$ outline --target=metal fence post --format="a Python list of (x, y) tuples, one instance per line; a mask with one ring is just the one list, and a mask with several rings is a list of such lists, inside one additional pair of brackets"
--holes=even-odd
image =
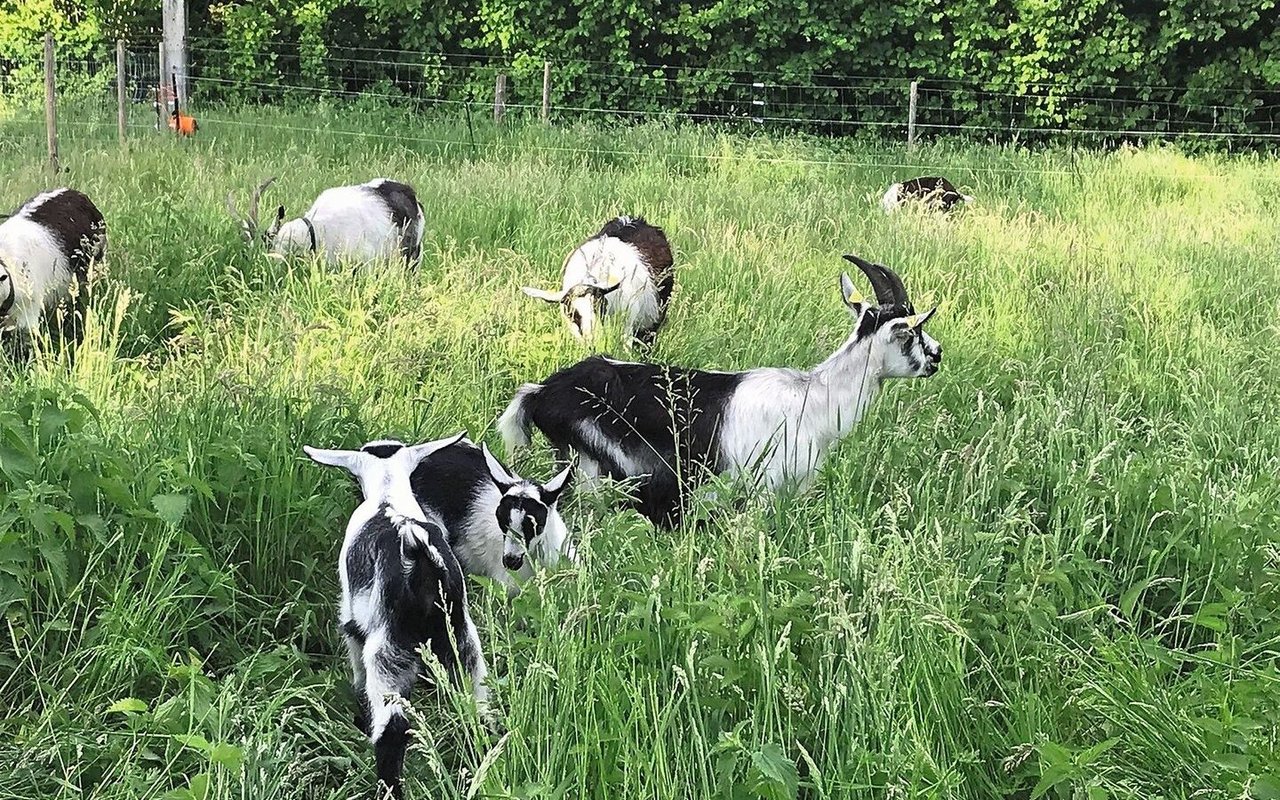
[(493, 111), (495, 124), (502, 123), (505, 113), (507, 90), (507, 75), (503, 73), (499, 73), (496, 78)]

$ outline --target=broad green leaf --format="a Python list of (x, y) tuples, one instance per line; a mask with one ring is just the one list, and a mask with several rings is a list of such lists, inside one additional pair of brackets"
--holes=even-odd
[(220, 742), (212, 745), (207, 754), (210, 762), (224, 766), (233, 771), (238, 770), (243, 758), (243, 749), (229, 743)]
[(788, 758), (780, 746), (774, 743), (769, 743), (751, 754), (752, 763), (764, 778), (783, 791), (783, 796), (791, 800), (797, 797), (799, 780), (797, 769), (794, 762)]
[(115, 701), (107, 709), (107, 713), (122, 713), (126, 714), (141, 713), (148, 711), (148, 704), (140, 699), (129, 697)]
[(185, 495), (175, 494), (154, 495), (150, 500), (158, 516), (165, 522), (174, 527), (179, 527), (190, 505), (190, 498)]

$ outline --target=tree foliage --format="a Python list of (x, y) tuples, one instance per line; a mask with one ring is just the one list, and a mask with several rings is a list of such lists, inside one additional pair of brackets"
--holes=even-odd
[[(412, 0), (228, 0), (189, 8), (193, 62), (212, 82), (202, 88), (210, 97), (252, 99), (278, 95), (277, 86), (295, 86), (464, 99), (491, 91), (493, 69), (461, 69), (480, 62), (458, 56), (480, 56), (511, 74), (514, 102), (537, 102), (542, 60), (557, 61), (555, 97), (557, 107), (748, 115), (753, 101), (764, 101), (766, 114), (783, 118), (845, 120), (900, 119), (906, 80), (918, 79), (936, 92), (938, 117), (952, 123), (1000, 124), (1013, 115), (1036, 124), (1086, 126), (1144, 125), (1173, 131), (1197, 128), (1273, 133), (1280, 99), (1270, 88), (1280, 82), (1280, 11), (1275, 0), (955, 0), (857, 0), (836, 4), (802, 0), (627, 0), (621, 3), (598, 0), (446, 0), (428, 5)], [(157, 36), (158, 14), (138, 0), (0, 0), (0, 65), (30, 70), (46, 28), (75, 53), (106, 52), (116, 35), (148, 44)]]

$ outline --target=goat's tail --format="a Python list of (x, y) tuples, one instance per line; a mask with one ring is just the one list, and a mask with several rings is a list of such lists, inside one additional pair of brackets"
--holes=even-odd
[(390, 788), (392, 796), (398, 800), (403, 797), (401, 778), (408, 743), (409, 723), (400, 709), (396, 708), (392, 713), (381, 733), (374, 742), (376, 773), (378, 780)]
[(530, 431), (531, 425), (527, 403), (534, 396), (544, 387), (539, 384), (529, 383), (520, 387), (511, 402), (499, 418), (497, 426), (508, 453), (530, 444)]

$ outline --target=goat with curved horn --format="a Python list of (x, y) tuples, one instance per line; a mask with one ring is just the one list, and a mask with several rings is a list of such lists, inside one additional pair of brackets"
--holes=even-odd
[(854, 254), (843, 254), (843, 258), (857, 266), (866, 276), (872, 285), (878, 304), (882, 306), (898, 305), (912, 313), (912, 305), (902, 280), (897, 274), (884, 265), (867, 261)]

